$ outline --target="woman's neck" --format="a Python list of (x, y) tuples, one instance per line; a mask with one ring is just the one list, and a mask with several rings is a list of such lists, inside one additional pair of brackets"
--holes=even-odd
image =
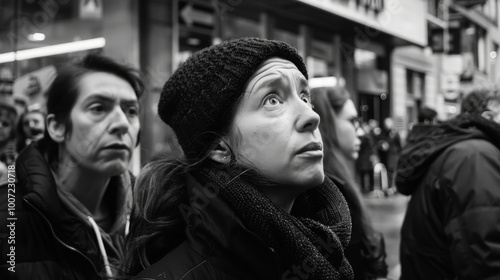
[(271, 200), (281, 207), (288, 213), (290, 213), (294, 203), (297, 196), (297, 194), (291, 192), (289, 188), (288, 187), (280, 186), (273, 186), (271, 187), (265, 187), (261, 188), (261, 191)]
[(110, 177), (99, 173), (95, 171), (84, 168), (68, 156), (63, 156), (60, 160), (57, 172), (57, 175), (64, 189), (69, 192), (83, 204), (90, 212), (94, 216), (100, 216), (104, 215), (106, 208), (103, 203), (103, 199), (109, 183)]

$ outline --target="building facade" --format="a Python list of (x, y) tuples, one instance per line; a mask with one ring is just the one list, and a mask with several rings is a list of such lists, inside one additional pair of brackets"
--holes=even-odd
[[(345, 86), (351, 94), (364, 121), (375, 119), (380, 122), (387, 117), (394, 117), (397, 129), (405, 132), (419, 104), (435, 104), (439, 94), (437, 72), (434, 59), (426, 55), (424, 50), (428, 43), (428, 1), (422, 0), (405, 1), (401, 0), (254, 0), (250, 1), (238, 0), (56, 0), (9, 0), (1, 2), (0, 67), (5, 80), (15, 79), (13, 87), (14, 95), (31, 102), (42, 95), (55, 72), (50, 66), (79, 57), (90, 51), (98, 51), (141, 69), (148, 87), (142, 101), (140, 162), (144, 163), (164, 154), (180, 155), (174, 132), (158, 119), (156, 107), (163, 84), (178, 66), (195, 51), (227, 39), (251, 36), (285, 41), (298, 49), (306, 61), (311, 78), (323, 78), (331, 84)], [(37, 92), (31, 85), (37, 81), (40, 85)]]

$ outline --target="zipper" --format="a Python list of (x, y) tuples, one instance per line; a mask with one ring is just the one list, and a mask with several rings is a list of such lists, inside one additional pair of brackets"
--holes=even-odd
[(40, 215), (41, 215), (46, 222), (49, 226), (51, 230), (53, 237), (62, 245), (68, 249), (73, 251), (79, 254), (80, 255), (90, 263), (94, 269), (94, 270), (98, 276), (100, 274), (94, 264), (87, 256), (77, 249), (65, 243), (57, 237), (52, 226), (50, 222), (40, 210), (39, 210), (33, 205), (25, 198), (23, 198), (24, 201)]

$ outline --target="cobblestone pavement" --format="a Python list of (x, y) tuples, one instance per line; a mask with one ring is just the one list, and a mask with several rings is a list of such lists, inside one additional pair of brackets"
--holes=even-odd
[(394, 280), (399, 279), (400, 274), (399, 257), (400, 230), (404, 217), (409, 197), (398, 194), (387, 197), (377, 197), (369, 194), (364, 196), (364, 199), (371, 216), (375, 229), (383, 233), (385, 239), (387, 256), (387, 261), (389, 268), (389, 272), (388, 279)]

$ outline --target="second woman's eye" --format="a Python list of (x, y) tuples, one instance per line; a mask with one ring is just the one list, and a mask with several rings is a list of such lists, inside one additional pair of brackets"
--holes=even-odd
[(105, 106), (103, 104), (98, 103), (91, 105), (89, 108), (90, 111), (97, 114), (101, 113), (105, 111)]

